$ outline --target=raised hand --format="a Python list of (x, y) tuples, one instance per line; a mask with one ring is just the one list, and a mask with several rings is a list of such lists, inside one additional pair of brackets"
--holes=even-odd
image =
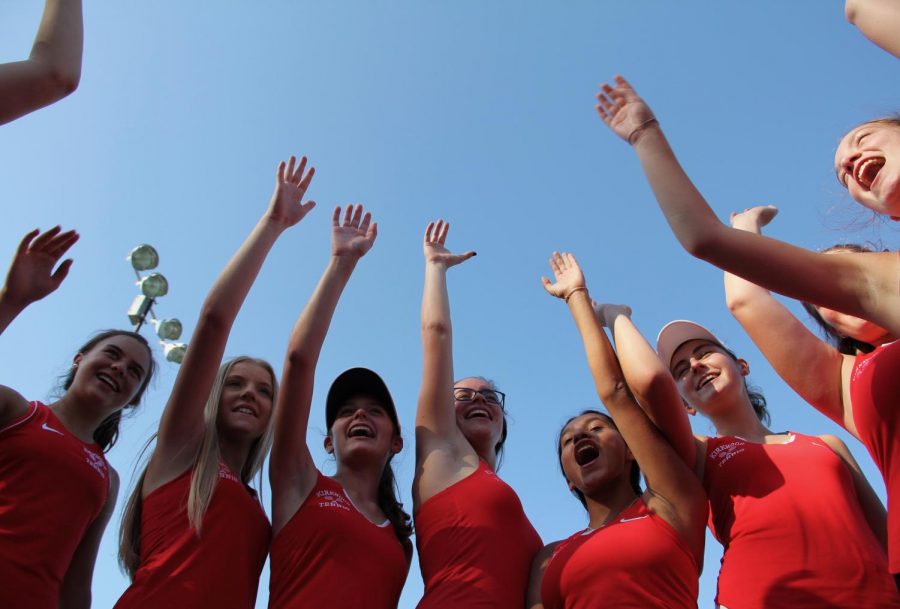
[(750, 207), (741, 212), (732, 212), (730, 216), (731, 227), (761, 235), (761, 228), (769, 224), (779, 211), (774, 205)]
[(292, 155), (287, 163), (283, 161), (279, 163), (276, 173), (275, 189), (267, 213), (268, 217), (283, 229), (296, 225), (316, 204), (313, 200), (302, 204), (302, 199), (315, 173), (315, 169), (311, 167), (304, 173), (307, 163), (307, 159), (304, 155), (295, 169), (296, 158)]
[(632, 314), (632, 310), (629, 306), (620, 304), (600, 303), (592, 299), (591, 303), (595, 314), (603, 326), (609, 328), (613, 328), (613, 323), (617, 316), (622, 315), (629, 318)]
[(597, 94), (598, 105), (596, 109), (602, 120), (615, 133), (627, 142), (633, 145), (643, 131), (657, 123), (655, 116), (649, 107), (622, 76), (615, 76), (615, 88), (606, 83), (601, 84), (601, 92)]
[(39, 235), (39, 229), (29, 232), (20, 242), (6, 278), (1, 294), (8, 303), (25, 306), (43, 298), (57, 289), (67, 275), (73, 261), (69, 259), (64, 260), (54, 272), (54, 268), (61, 258), (80, 237), (74, 230), (61, 232), (61, 227), (57, 226)]
[(566, 252), (562, 253), (554, 252), (549, 261), (554, 276), (555, 282), (551, 282), (547, 277), (542, 276), (541, 281), (546, 291), (551, 295), (568, 301), (569, 297), (577, 291), (586, 291), (585, 279), (580, 267), (572, 254)]
[(366, 211), (363, 216), (363, 205), (347, 204), (342, 224), (340, 220), (341, 206), (336, 207), (333, 213), (332, 230), (332, 256), (345, 256), (359, 258), (365, 255), (371, 248), (377, 236), (377, 223), (371, 223), (371, 213)]
[(432, 221), (428, 225), (425, 232), (423, 246), (426, 263), (438, 265), (450, 268), (463, 262), (476, 255), (476, 252), (470, 250), (461, 254), (454, 254), (445, 247), (446, 238), (449, 230), (450, 224), (439, 219), (436, 223)]

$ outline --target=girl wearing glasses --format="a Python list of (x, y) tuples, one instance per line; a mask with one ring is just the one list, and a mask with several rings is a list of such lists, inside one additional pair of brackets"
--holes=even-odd
[[(679, 241), (689, 253), (753, 284), (815, 305), (821, 313), (871, 322), (867, 331), (875, 330), (880, 347), (865, 359), (865, 366), (854, 366), (852, 361), (818, 349), (804, 349), (801, 355), (791, 350), (790, 357), (804, 372), (809, 365), (818, 370), (821, 362), (842, 378), (844, 406), (849, 406), (849, 395), (853, 395), (853, 408), (836, 409), (831, 396), (803, 394), (862, 441), (884, 477), (891, 511), (888, 516), (888, 548), (891, 572), (900, 579), (900, 513), (895, 509), (900, 502), (900, 410), (894, 407), (900, 384), (900, 342), (893, 340), (900, 335), (900, 260), (895, 252), (811, 252), (749, 231), (730, 228), (721, 223), (680, 166), (650, 108), (624, 79), (616, 76), (615, 87), (603, 84), (597, 109), (602, 119), (614, 132), (633, 146), (662, 210)], [(864, 123), (847, 134), (838, 146), (834, 166), (843, 185), (857, 202), (879, 213), (900, 219), (900, 120), (891, 118)], [(846, 336), (856, 331), (851, 327), (839, 331)], [(764, 320), (767, 329), (774, 331), (776, 326)], [(774, 339), (785, 345), (782, 335)], [(821, 383), (812, 389), (818, 393)]]
[[(646, 370), (621, 367), (592, 306), (582, 271), (571, 254), (554, 254), (550, 261), (556, 283), (542, 278), (547, 293), (566, 301), (579, 331), (600, 399), (613, 417), (591, 410), (570, 419), (559, 433), (558, 450), (560, 466), (571, 491), (588, 511), (589, 527), (560, 542), (547, 545), (534, 562), (527, 605), (528, 609), (561, 609), (565, 607), (635, 607), (665, 609), (697, 609), (698, 579), (703, 557), (708, 500), (698, 480), (637, 403), (626, 382)], [(605, 324), (621, 333), (628, 308), (606, 305), (601, 308)], [(681, 399), (670, 382), (662, 384), (665, 390), (646, 397), (680, 408)], [(645, 475), (649, 489), (642, 493), (639, 483), (641, 469)], [(668, 373), (658, 365), (655, 374), (669, 382)]]
[(325, 412), (327, 434), (324, 441), (326, 451), (334, 456), (337, 470), (334, 476), (325, 476), (316, 468), (306, 442), (316, 365), (338, 301), (360, 258), (372, 248), (378, 229), (361, 205), (349, 205), (340, 223), (341, 207), (334, 209), (331, 259), (317, 287), (292, 331), (284, 366), (282, 389), (276, 413), (275, 436), (270, 467), (274, 540), (271, 549), (270, 609), (294, 609), (313, 607), (395, 609), (408, 572), (412, 549), (410, 519), (398, 501), (391, 460), (403, 447), (397, 414), (387, 386), (374, 371), (355, 367), (339, 375), (327, 393)]
[[(103, 455), (116, 443), (123, 411), (138, 406), (156, 367), (148, 343), (141, 335), (128, 331), (110, 330), (95, 335), (79, 349), (62, 384), (63, 396), (50, 405), (28, 400), (9, 387), (0, 385), (0, 598), (2, 606), (41, 609), (88, 607), (91, 602), (91, 581), (100, 541), (116, 502), (120, 480)], [(77, 233), (56, 228), (39, 235), (35, 229), (21, 240), (0, 295), (0, 335), (27, 306), (55, 291), (67, 275), (71, 258), (52, 271), (63, 255), (78, 239)]]
[(452, 254), (444, 245), (450, 225), (439, 220), (428, 225), (424, 237), (425, 275), (422, 308), (423, 374), (416, 419), (416, 475), (412, 486), (418, 550), (425, 590), (419, 609), (454, 609), (460, 607), (489, 607), (499, 609), (519, 609), (524, 605), (529, 566), (542, 542), (525, 515), (516, 493), (495, 474), (507, 430), (503, 396), (490, 381), (480, 377), (463, 378), (454, 384), (451, 320), (446, 275), (448, 269), (471, 258), (475, 253)]

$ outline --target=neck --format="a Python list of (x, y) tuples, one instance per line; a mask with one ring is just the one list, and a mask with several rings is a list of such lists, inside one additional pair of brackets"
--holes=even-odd
[(240, 478), (245, 465), (249, 457), (252, 442), (242, 442), (231, 440), (220, 435), (219, 438), (219, 454), (221, 459), (232, 472)]
[(377, 462), (372, 460), (363, 463), (358, 467), (338, 461), (337, 471), (333, 477), (347, 492), (357, 505), (365, 503), (377, 503), (378, 495), (378, 489), (385, 465), (381, 464), (380, 469)]
[(724, 413), (710, 418), (715, 425), (718, 436), (739, 436), (745, 439), (757, 441), (772, 433), (759, 419), (751, 407), (736, 409), (731, 412)]
[(84, 443), (94, 443), (93, 435), (104, 419), (112, 413), (97, 413), (94, 409), (78, 400), (68, 392), (58, 401), (49, 405), (68, 431)]
[(589, 495), (585, 494), (585, 499), (589, 516), (589, 527), (593, 529), (599, 528), (607, 524), (633, 503), (638, 497), (632, 489), (628, 480), (621, 477), (611, 488), (605, 488)]

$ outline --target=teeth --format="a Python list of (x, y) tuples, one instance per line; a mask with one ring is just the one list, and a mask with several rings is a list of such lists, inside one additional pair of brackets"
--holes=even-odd
[(707, 374), (701, 378), (697, 385), (697, 389), (699, 389), (711, 382), (717, 377), (713, 374)]
[(348, 436), (353, 437), (357, 437), (362, 436), (371, 438), (374, 437), (374, 433), (372, 429), (365, 425), (359, 425), (351, 426), (348, 432)]
[(254, 412), (250, 409), (245, 407), (239, 407), (234, 411), (241, 413), (247, 414), (252, 416), (256, 416)]
[(119, 390), (118, 384), (110, 377), (103, 373), (98, 373), (97, 378), (109, 386), (115, 391), (118, 392)]
[(857, 182), (868, 188), (874, 180), (875, 177), (880, 169), (884, 164), (884, 160), (879, 158), (870, 158), (857, 165), (855, 175)]
[(490, 414), (485, 410), (480, 408), (477, 408), (470, 411), (466, 416), (467, 419), (478, 417), (490, 418)]

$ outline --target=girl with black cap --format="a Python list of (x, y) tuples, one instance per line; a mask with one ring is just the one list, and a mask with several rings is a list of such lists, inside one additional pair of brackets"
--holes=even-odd
[(301, 440), (307, 432), (316, 365), (332, 318), (342, 292), (358, 262), (374, 244), (378, 227), (360, 205), (348, 205), (342, 223), (340, 206), (333, 211), (332, 256), (322, 278), (291, 334), (276, 413), (275, 436), (270, 467), (274, 537), (271, 550), (270, 609), (313, 607), (392, 609), (396, 606), (407, 575), (411, 553), (411, 522), (398, 500), (390, 461), (403, 445), (397, 413), (387, 387), (377, 374), (365, 368), (353, 368), (342, 373), (332, 384), (326, 400), (326, 451), (334, 455), (338, 470), (332, 478), (322, 475), (315, 466), (307, 444)]

